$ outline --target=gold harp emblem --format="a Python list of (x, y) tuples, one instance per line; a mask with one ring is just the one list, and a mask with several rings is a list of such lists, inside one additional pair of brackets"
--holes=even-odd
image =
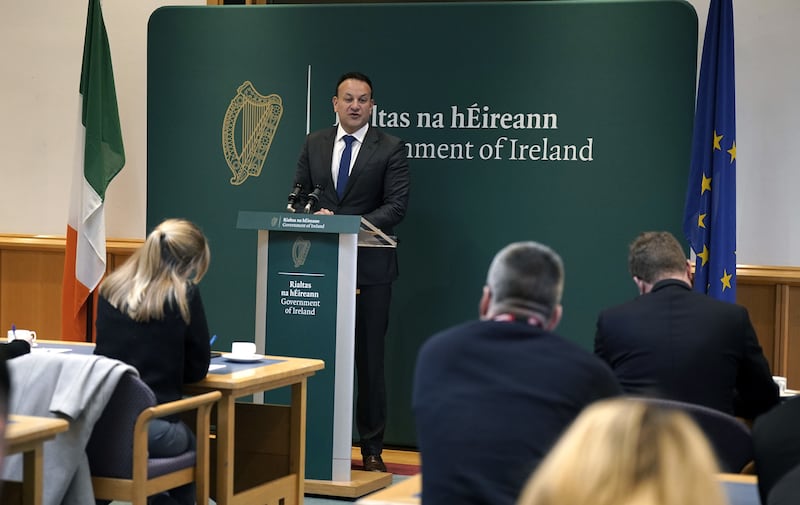
[(292, 258), (295, 268), (299, 267), (304, 265), (311, 247), (311, 242), (307, 240), (302, 237), (298, 237), (293, 244), (292, 251)]
[(222, 130), (222, 146), (226, 161), (233, 174), (229, 182), (233, 185), (241, 185), (250, 175), (259, 177), (283, 112), (282, 98), (275, 94), (264, 96), (257, 92), (250, 81), (245, 81), (237, 90), (236, 96), (231, 100), (224, 118)]

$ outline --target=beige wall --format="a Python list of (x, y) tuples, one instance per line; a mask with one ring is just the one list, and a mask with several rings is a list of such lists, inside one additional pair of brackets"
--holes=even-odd
[[(0, 82), (0, 175), (4, 194), (16, 196), (0, 199), (0, 233), (65, 235), (72, 171), (79, 152), (79, 82), (88, 0), (37, 0), (33, 1), (3, 2), (0, 6), (0, 63), (3, 77)], [(205, 5), (205, 0), (103, 0), (103, 10), (110, 41), (127, 163), (108, 189), (106, 214), (107, 236), (122, 238), (143, 238), (145, 233), (146, 187), (146, 57), (147, 23), (151, 12), (164, 5)]]
[[(6, 2), (0, 8), (0, 65), (4, 72), (0, 84), (0, 169), (4, 198), (0, 199), (0, 233), (64, 234), (69, 191), (77, 143), (78, 85), (87, 0), (38, 0)], [(737, 124), (739, 264), (800, 265), (800, 235), (795, 217), (800, 214), (800, 200), (794, 196), (800, 185), (800, 170), (796, 170), (793, 139), (800, 136), (800, 101), (795, 90), (800, 89), (800, 66), (794, 64), (800, 37), (793, 24), (800, 18), (800, 3), (796, 0), (734, 1), (737, 61)], [(161, 5), (205, 5), (205, 0), (105, 0), (103, 6), (113, 57), (128, 164), (110, 186), (107, 196), (107, 236), (138, 239), (145, 235), (146, 178), (146, 37), (148, 16)], [(698, 12), (701, 41), (709, 0), (689, 0)], [(654, 141), (653, 150), (669, 148)]]

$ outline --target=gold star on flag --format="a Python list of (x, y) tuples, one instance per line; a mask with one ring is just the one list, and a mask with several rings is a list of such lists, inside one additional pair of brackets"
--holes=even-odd
[(724, 273), (722, 278), (720, 279), (722, 283), (722, 291), (725, 291), (726, 288), (730, 289), (731, 287), (730, 280), (731, 282), (732, 274), (727, 274), (727, 270), (724, 270)]
[(706, 228), (705, 222), (704, 221), (707, 214), (700, 214), (698, 217), (698, 227), (702, 228)]
[(731, 156), (731, 164), (736, 158), (736, 145), (734, 140), (732, 147), (727, 151)]
[(702, 262), (701, 263), (701, 267), (706, 265), (708, 261), (709, 257), (709, 251), (706, 245), (704, 244), (702, 252), (697, 254), (697, 256), (701, 258)]
[(707, 189), (707, 191), (711, 191), (711, 178), (707, 178), (704, 173), (702, 176), (701, 189), (701, 196)]
[(720, 140), (721, 141), (723, 137), (723, 135), (717, 135), (717, 133), (715, 129), (713, 136), (714, 137), (713, 142), (713, 148), (716, 150), (721, 150)]

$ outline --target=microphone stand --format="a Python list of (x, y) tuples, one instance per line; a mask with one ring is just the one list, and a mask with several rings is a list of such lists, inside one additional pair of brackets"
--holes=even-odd
[(301, 184), (296, 184), (291, 192), (288, 196), (288, 201), (286, 209), (288, 212), (295, 213), (296, 211), (294, 206), (295, 206), (298, 197), (301, 193), (303, 188)]
[(314, 190), (308, 195), (308, 199), (306, 204), (304, 208), (304, 213), (308, 214), (312, 213), (313, 208), (318, 202), (323, 189), (322, 185), (316, 185)]

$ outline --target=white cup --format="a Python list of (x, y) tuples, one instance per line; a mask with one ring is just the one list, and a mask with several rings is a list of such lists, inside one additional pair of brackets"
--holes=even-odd
[(35, 345), (36, 339), (36, 332), (32, 330), (20, 329), (13, 330), (8, 330), (7, 334), (7, 338), (8, 342), (15, 340), (23, 340), (27, 342), (32, 346)]
[(253, 356), (256, 352), (256, 344), (251, 342), (233, 342), (231, 349), (231, 354), (238, 356)]
[(782, 376), (772, 376), (773, 380), (778, 386), (779, 390), (779, 394), (783, 395), (786, 391), (787, 387), (787, 378)]

